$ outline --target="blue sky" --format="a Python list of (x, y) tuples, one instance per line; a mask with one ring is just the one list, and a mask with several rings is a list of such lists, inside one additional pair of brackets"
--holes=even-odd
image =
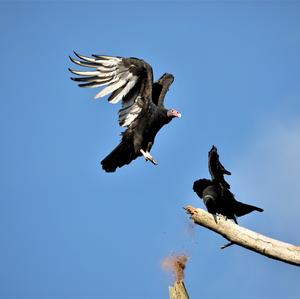
[[(203, 204), (191, 190), (194, 179), (208, 177), (207, 153), (213, 143), (218, 147), (222, 163), (233, 173), (229, 180), (237, 199), (266, 209), (262, 214), (254, 213), (239, 219), (240, 224), (275, 238), (300, 245), (299, 227), (300, 109), (300, 2), (293, 1), (131, 2), (70, 1), (58, 2), (1, 1), (0, 5), (1, 63), (0, 138), (1, 181), (0, 196), (0, 298), (71, 299), (134, 299), (166, 299), (171, 278), (159, 267), (163, 258), (173, 252), (186, 253), (190, 256), (186, 271), (186, 285), (192, 298), (300, 298), (299, 269), (261, 256), (235, 246), (220, 252), (219, 248), (226, 240), (200, 227), (191, 228), (182, 207), (188, 204), (203, 208)], [(159, 164), (156, 168), (141, 158), (112, 174), (103, 173), (99, 163), (118, 143), (120, 130), (117, 121), (117, 107), (103, 100), (94, 101), (95, 90), (80, 89), (70, 80), (67, 68), (72, 66), (68, 58), (74, 50), (86, 55), (97, 54), (141, 57), (152, 65), (155, 78), (166, 72), (174, 74), (175, 80), (166, 98), (166, 105), (182, 112), (182, 119), (173, 121), (159, 133), (152, 152)]]

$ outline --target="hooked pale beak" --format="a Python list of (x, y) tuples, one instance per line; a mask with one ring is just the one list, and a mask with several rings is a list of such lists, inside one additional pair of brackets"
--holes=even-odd
[(180, 113), (174, 109), (171, 109), (167, 111), (167, 116), (170, 117), (174, 118), (175, 117), (181, 118), (181, 113)]

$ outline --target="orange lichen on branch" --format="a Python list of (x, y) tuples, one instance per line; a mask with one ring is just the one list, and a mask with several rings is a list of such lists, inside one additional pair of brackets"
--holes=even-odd
[(184, 208), (188, 214), (193, 215), (196, 213), (197, 213), (197, 208), (196, 210), (193, 206), (189, 205)]
[(186, 266), (186, 264), (189, 258), (187, 255), (183, 254), (181, 255), (175, 255), (167, 256), (162, 262), (162, 268), (169, 271), (173, 273), (174, 277), (175, 277), (177, 282), (183, 281), (184, 277), (184, 270)]

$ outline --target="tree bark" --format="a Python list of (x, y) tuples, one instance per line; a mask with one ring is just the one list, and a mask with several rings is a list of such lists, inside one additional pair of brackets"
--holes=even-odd
[(181, 279), (180, 281), (176, 281), (172, 286), (169, 286), (169, 298), (172, 299), (189, 299), (189, 297), (183, 281)]
[(240, 226), (236, 224), (222, 216), (218, 216), (217, 224), (212, 214), (211, 214), (201, 209), (188, 206), (185, 209), (187, 213), (191, 215), (191, 219), (197, 224), (207, 228), (221, 235), (231, 242), (235, 244), (273, 259), (294, 265), (300, 266), (300, 247), (273, 239)]

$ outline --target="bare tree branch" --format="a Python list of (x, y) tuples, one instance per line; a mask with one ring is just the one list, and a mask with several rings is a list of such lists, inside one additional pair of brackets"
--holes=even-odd
[(186, 289), (184, 283), (184, 271), (186, 267), (186, 264), (189, 258), (186, 254), (173, 254), (164, 258), (161, 265), (164, 270), (171, 271), (174, 276), (175, 280), (174, 284), (170, 286), (169, 287), (169, 298), (172, 299), (189, 299), (189, 297)]
[(169, 286), (169, 298), (172, 299), (189, 299), (189, 297), (183, 281), (181, 279), (180, 281), (176, 281), (172, 286)]
[(273, 239), (240, 226), (229, 220), (227, 220), (223, 217), (218, 217), (217, 223), (211, 214), (201, 209), (188, 206), (185, 209), (195, 223), (207, 228), (221, 235), (228, 240), (233, 243), (268, 257), (274, 259), (297, 266), (300, 266), (300, 247)]

